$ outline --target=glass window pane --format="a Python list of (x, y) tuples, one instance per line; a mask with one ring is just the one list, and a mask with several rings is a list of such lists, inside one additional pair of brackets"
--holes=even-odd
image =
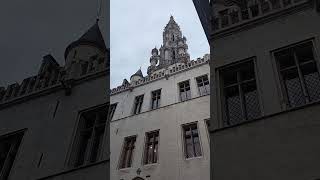
[(242, 86), (242, 90), (244, 94), (244, 103), (246, 107), (247, 117), (247, 119), (254, 119), (260, 116), (260, 110), (258, 98), (258, 95), (255, 81), (251, 81), (250, 83), (245, 84)]
[(244, 119), (242, 112), (241, 105), (241, 103), (239, 93), (238, 86), (234, 86), (229, 88), (228, 87), (225, 91), (226, 95), (225, 94), (226, 100), (226, 107), (227, 111), (226, 113), (229, 125), (230, 124), (234, 124), (239, 122)]
[(315, 62), (311, 63), (309, 63), (302, 66), (301, 67), (302, 74), (303, 74), (306, 87), (310, 101), (316, 101), (320, 99), (320, 79), (318, 71)]
[(290, 105), (291, 106), (293, 107), (302, 105), (306, 103), (305, 101), (305, 97), (304, 97), (300, 81), (297, 69), (295, 68), (296, 69), (292, 69), (285, 71), (283, 71), (282, 74), (283, 79), (286, 89)]

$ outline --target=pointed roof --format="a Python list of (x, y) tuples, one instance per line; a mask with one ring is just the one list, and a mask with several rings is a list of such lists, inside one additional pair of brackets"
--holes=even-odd
[(174, 18), (171, 14), (170, 19), (165, 28), (166, 29), (171, 26), (175, 26), (179, 28), (179, 26), (174, 19)]
[[(143, 75), (141, 69), (139, 69), (136, 73), (131, 76), (131, 77), (135, 76), (139, 76), (143, 78)], [(131, 79), (131, 78), (130, 77), (130, 79)]]
[(107, 49), (101, 32), (98, 23), (98, 21), (96, 21), (96, 23), (92, 26), (77, 40), (73, 42), (66, 48), (64, 56), (65, 56), (65, 60), (70, 50), (75, 47), (82, 44), (90, 44), (95, 46), (99, 48), (104, 51)]
[(129, 84), (128, 80), (126, 79), (124, 79), (122, 85), (126, 85)]

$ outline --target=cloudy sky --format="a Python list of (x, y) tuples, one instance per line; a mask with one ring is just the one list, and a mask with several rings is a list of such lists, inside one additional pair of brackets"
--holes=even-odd
[[(95, 23), (98, 6), (98, 0), (56, 0), (52, 1), (40, 0), (10, 0), (6, 1), (2, 1), (0, 7), (0, 20), (1, 24), (0, 33), (0, 87), (16, 82), (20, 83), (23, 79), (36, 74), (41, 64), (42, 57), (50, 53), (56, 58), (60, 65), (64, 65), (64, 59), (63, 54), (68, 44), (77, 39), (91, 26)], [(108, 45), (107, 35), (108, 33), (106, 13), (106, 2), (109, 0), (103, 0), (102, 10), (100, 24), (104, 36)]]
[(129, 0), (110, 0), (111, 12), (110, 32), (111, 64), (111, 88), (121, 85), (123, 79), (126, 78), (129, 80), (130, 76), (134, 73), (141, 67), (144, 74), (145, 75), (148, 66), (152, 48), (161, 46), (162, 42), (162, 32), (169, 19), (172, 14), (180, 27), (184, 36), (186, 36), (189, 49), (189, 53), (192, 59), (198, 58), (209, 52), (209, 46), (204, 33), (199, 19), (193, 4), (191, 0), (141, 0), (137, 1)]

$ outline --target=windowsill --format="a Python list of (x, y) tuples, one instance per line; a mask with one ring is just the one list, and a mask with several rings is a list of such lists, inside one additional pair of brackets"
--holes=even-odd
[(214, 133), (225, 130), (227, 129), (236, 127), (251, 123), (261, 120), (279, 115), (290, 112), (296, 111), (317, 105), (320, 105), (320, 100), (318, 101), (316, 101), (305, 104), (300, 106), (294, 107), (287, 107), (283, 110), (279, 112), (274, 113), (267, 115), (261, 116), (254, 119), (243, 121), (239, 123), (214, 129), (210, 129), (210, 133)]
[(188, 161), (196, 159), (202, 159), (204, 157), (202, 156), (196, 156), (198, 157), (185, 158), (186, 161)]
[(144, 164), (143, 167), (153, 167), (159, 165), (159, 163), (157, 161), (156, 163)]
[(120, 168), (119, 171), (122, 172), (129, 172), (132, 168), (133, 167), (128, 167), (126, 168)]

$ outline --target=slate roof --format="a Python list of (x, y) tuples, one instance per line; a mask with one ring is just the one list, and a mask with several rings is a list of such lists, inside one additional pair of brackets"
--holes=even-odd
[(79, 39), (73, 42), (66, 48), (64, 56), (66, 60), (66, 58), (70, 50), (75, 47), (82, 44), (90, 44), (95, 46), (104, 51), (107, 49), (101, 32), (97, 21), (94, 25), (89, 28)]

